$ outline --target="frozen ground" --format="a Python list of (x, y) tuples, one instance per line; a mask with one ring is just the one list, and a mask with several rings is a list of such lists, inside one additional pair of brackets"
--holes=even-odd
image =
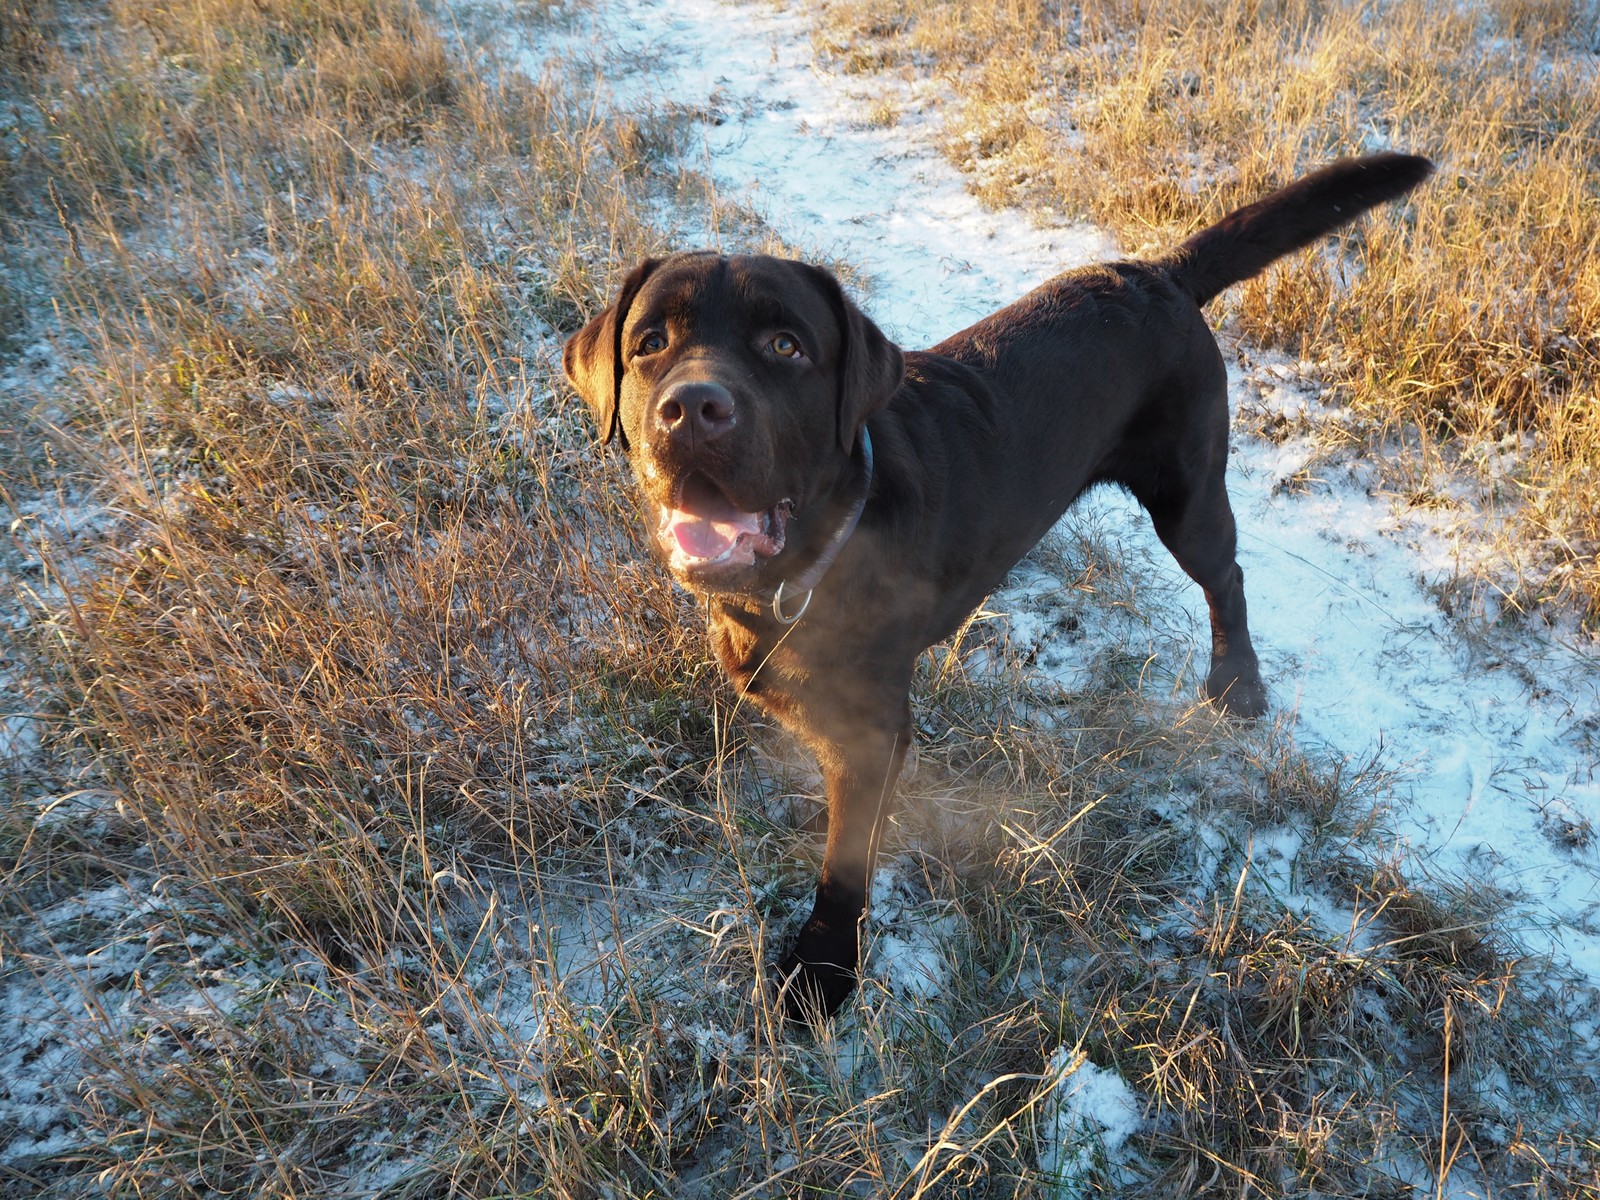
[[(1360, 764), (1377, 757), (1394, 778), (1396, 849), (1415, 867), (1492, 883), (1517, 895), (1523, 945), (1600, 987), (1600, 780), (1600, 672), (1595, 643), (1571, 632), (1510, 627), (1465, 632), (1440, 609), (1461, 561), (1484, 551), (1442, 518), (1369, 492), (1376, 474), (1359, 460), (1315, 462), (1311, 426), (1335, 418), (1294, 363), (1255, 355), (1234, 376), (1234, 399), (1246, 422), (1295, 430), (1279, 441), (1237, 435), (1231, 481), (1256, 636), (1276, 711), (1302, 746)], [(815, 63), (803, 14), (709, 0), (624, 0), (566, 24), (553, 42), (541, 24), (535, 54), (602, 51), (612, 85), (630, 96), (707, 114), (700, 165), (716, 177), (723, 198), (752, 206), (791, 244), (850, 263), (867, 282), (859, 299), (891, 335), (909, 347), (924, 346), (998, 307), (1059, 270), (1118, 252), (1098, 230), (982, 210), (938, 150), (928, 96), (897, 80), (833, 76)], [(137, 876), (39, 915), (46, 933), (93, 919), (119, 931), (114, 943), (67, 965), (72, 975), (48, 983), (15, 972), (0, 987), (0, 1115), (13, 1140), (0, 1148), (0, 1166), (80, 1144), (67, 1112), (84, 1062), (70, 1045), (83, 1022), (79, 997), (105, 990), (106, 1024), (135, 1028), (152, 1001), (125, 982), (151, 970), (166, 896)], [(494, 1015), (484, 1053), (517, 1073), (538, 1050), (543, 1018), (536, 986), (506, 963), (559, 961), (570, 993), (598, 986), (612, 951), (605, 896), (587, 914), (574, 886), (567, 912), (501, 911), (507, 943), (528, 947), (459, 984)], [(1135, 606), (1099, 615), (1104, 631), (1159, 659), (1187, 698), (1208, 650), (1202, 599), (1157, 544), (1141, 511), (1108, 491), (1091, 496), (1068, 518), (1072, 528), (1134, 563), (1143, 593)], [(1040, 1132), (1037, 1160), (1074, 1192), (1091, 1141), (1112, 1154), (1138, 1123), (1127, 1083), (1062, 1048), (1048, 1065), (1061, 1076)], [(942, 988), (949, 968), (939, 949), (945, 922), (927, 920), (911, 862), (888, 861), (875, 884), (871, 973), (900, 995), (925, 996)], [(1030, 561), (988, 605), (1040, 672), (1072, 685), (1095, 650), (1095, 630), (1071, 642), (1055, 632), (1068, 583)], [(718, 900), (687, 874), (633, 888), (640, 929), (673, 905), (694, 910), (695, 934), (713, 940), (752, 915), (735, 894)], [(192, 980), (165, 1008), (230, 1011), (238, 988), (298, 977), (294, 961), (214, 969), (201, 943), (177, 972)], [(108, 820), (115, 804), (96, 792), (52, 801), (40, 820)], [(1294, 855), (1293, 835), (1265, 830), (1255, 843), (1257, 870), (1268, 876)], [(375, 1185), (421, 1155), (373, 1146), (370, 1177), (350, 1180), (351, 1191)], [(29, 722), (6, 717), (0, 739), (24, 751), (35, 734)], [(318, 1069), (359, 1087), (360, 1073), (329, 1048)], [(892, 128), (868, 118), (886, 100), (900, 111)], [(707, 1028), (695, 1036), (711, 1042), (747, 1034)], [(339, 1046), (346, 1030), (335, 1021), (327, 1045)]]

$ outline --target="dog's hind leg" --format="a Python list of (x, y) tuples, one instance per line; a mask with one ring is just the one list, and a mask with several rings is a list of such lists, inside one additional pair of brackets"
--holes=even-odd
[(1236, 527), (1223, 478), (1223, 458), (1203, 478), (1182, 493), (1168, 493), (1149, 502), (1142, 498), (1162, 541), (1186, 573), (1202, 587), (1208, 604), (1212, 633), (1212, 659), (1205, 685), (1205, 695), (1233, 717), (1255, 718), (1267, 711), (1266, 694), (1248, 629), (1243, 574), (1236, 560)]

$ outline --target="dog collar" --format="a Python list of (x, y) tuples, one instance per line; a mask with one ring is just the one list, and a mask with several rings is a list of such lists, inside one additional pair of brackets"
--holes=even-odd
[[(783, 625), (792, 625), (802, 617), (808, 608), (814, 591), (857, 526), (871, 490), (874, 460), (870, 433), (863, 424), (861, 431), (861, 451), (864, 479), (860, 494), (840, 523), (817, 558), (812, 564), (793, 579), (780, 582), (773, 596), (770, 610), (774, 619)], [(798, 600), (798, 607), (793, 613), (785, 613), (784, 604)]]

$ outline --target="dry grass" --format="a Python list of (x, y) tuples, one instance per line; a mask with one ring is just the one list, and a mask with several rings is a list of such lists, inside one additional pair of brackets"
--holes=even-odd
[(1434, 156), (1442, 169), (1432, 184), (1348, 234), (1367, 248), (1352, 260), (1316, 248), (1238, 292), (1234, 329), (1248, 339), (1312, 360), (1331, 401), (1358, 415), (1398, 494), (1437, 498), (1456, 480), (1474, 484), (1496, 553), (1484, 556), (1478, 590), (1524, 612), (1546, 604), (1600, 618), (1600, 428), (1593, 417), (1600, 397), (1600, 95), (1592, 69), (1600, 12), (1590, 0), (1440, 4), (1425, 0), (1091, 0), (1066, 7), (1029, 1), (991, 6), (936, 0), (853, 0), (827, 5), (818, 21), (817, 46), (847, 70), (886, 69), (938, 74), (953, 84), (947, 148), (986, 199), (1089, 218), (1117, 232), (1131, 252), (1157, 248), (1328, 158), (1392, 146)]
[[(581, 62), (531, 80), (507, 62), (466, 53), (436, 18), (404, 1), (195, 0), (188, 5), (3, 9), (8, 151), (0, 161), (5, 497), (15, 519), (3, 616), (17, 634), (0, 668), (33, 717), (0, 769), (0, 1184), (9, 1196), (812, 1196), (1382, 1194), (1399, 1178), (1466, 1155), (1477, 1178), (1547, 1197), (1593, 1194), (1595, 1081), (1569, 1028), (1593, 1017), (1516, 954), (1489, 890), (1410, 879), (1385, 857), (1381, 773), (1303, 758), (1276, 729), (1243, 736), (1170, 699), (1139, 579), (1094, 537), (1050, 542), (1033, 557), (1098, 652), (1072, 694), (1038, 681), (991, 620), (927, 659), (919, 695), (920, 763), (875, 910), (870, 973), (849, 1016), (813, 1040), (776, 1029), (761, 972), (811, 881), (816, 846), (796, 825), (815, 779), (733, 701), (704, 659), (694, 607), (638, 555), (618, 478), (558, 384), (557, 337), (597, 303), (619, 263), (662, 244), (678, 204), (703, 204), (706, 185), (673, 164), (678, 115), (612, 112)], [(1124, 1155), (1051, 1181), (1040, 1157), (1061, 1130), (1049, 1062), (1073, 1047), (1139, 1088), (1148, 1119)], [(1344, 915), (1343, 933), (1294, 906), (1315, 901)], [(895, 948), (941, 979), (925, 993)]]

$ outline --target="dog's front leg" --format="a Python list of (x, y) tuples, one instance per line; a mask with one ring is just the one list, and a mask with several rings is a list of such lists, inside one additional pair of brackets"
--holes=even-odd
[(879, 838), (911, 738), (909, 695), (904, 693), (867, 715), (855, 703), (831, 711), (806, 737), (818, 759), (826, 784), (829, 822), (826, 846), (813, 912), (777, 969), (788, 1015), (799, 1019), (833, 1015), (855, 986), (859, 952), (859, 933)]

